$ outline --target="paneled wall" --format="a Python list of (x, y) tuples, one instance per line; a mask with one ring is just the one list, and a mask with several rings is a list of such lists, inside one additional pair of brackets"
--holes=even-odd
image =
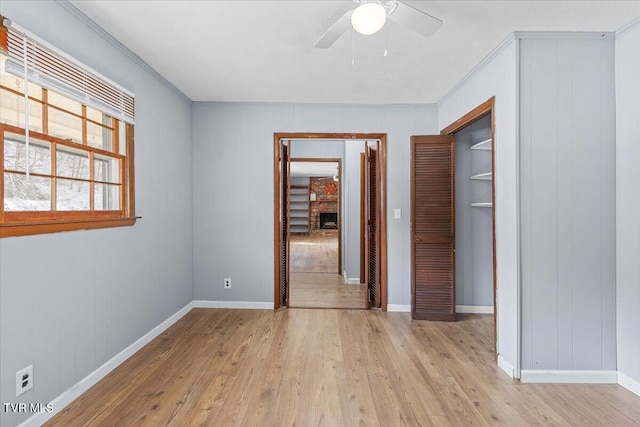
[(522, 370), (616, 370), (615, 249), (615, 140), (614, 41), (610, 34), (606, 35), (524, 39), (520, 41), (520, 187), (522, 310)]
[[(135, 159), (137, 213), (143, 217), (135, 226), (112, 229), (67, 232), (46, 235), (0, 239), (0, 402), (48, 403), (192, 301), (192, 212), (190, 104), (53, 0), (33, 2), (1, 0), (0, 13), (135, 93), (136, 99)], [(15, 371), (30, 365), (34, 365), (34, 389), (15, 398)], [(31, 414), (0, 411), (0, 426), (14, 426)]]
[[(388, 190), (387, 194), (388, 240), (389, 304), (410, 305), (409, 202), (409, 139), (412, 134), (437, 134), (437, 114), (435, 105), (381, 106), (286, 104), (208, 103), (193, 103), (193, 168), (194, 190), (194, 235), (194, 300), (272, 302), (274, 293), (273, 274), (274, 265), (273, 206), (273, 136), (275, 132), (348, 132), (387, 133)], [(234, 284), (232, 290), (224, 290), (222, 284), (223, 277), (231, 277)], [(404, 214), (400, 220), (393, 219), (394, 208), (401, 208)], [(253, 224), (251, 229), (244, 224)]]
[(517, 218), (517, 152), (516, 139), (517, 120), (516, 116), (517, 84), (516, 78), (517, 52), (517, 43), (513, 38), (509, 38), (502, 44), (466, 78), (457, 85), (438, 104), (438, 127), (442, 130), (490, 98), (495, 96), (495, 108), (494, 112), (496, 145), (494, 154), (496, 163), (494, 174), (496, 189), (494, 204), (496, 218), (497, 294), (497, 346), (500, 366), (511, 375), (518, 374), (519, 355), (518, 350), (519, 318), (518, 309), (519, 295), (518, 282), (519, 268), (518, 261)]
[(617, 366), (620, 374), (619, 379), (640, 394), (640, 205), (640, 20), (634, 26), (621, 33), (616, 35), (615, 65), (616, 69), (616, 108), (617, 122), (616, 149), (617, 173), (616, 177), (617, 259)]

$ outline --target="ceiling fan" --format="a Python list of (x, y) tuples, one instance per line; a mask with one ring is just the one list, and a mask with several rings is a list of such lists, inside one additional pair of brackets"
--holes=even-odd
[(408, 28), (425, 37), (432, 35), (442, 25), (442, 21), (424, 12), (397, 0), (383, 1), (353, 0), (360, 5), (352, 10), (348, 11), (335, 22), (320, 38), (313, 46), (317, 48), (328, 48), (345, 32), (351, 27), (356, 31), (365, 35), (374, 34), (384, 26), (387, 19), (392, 20)]

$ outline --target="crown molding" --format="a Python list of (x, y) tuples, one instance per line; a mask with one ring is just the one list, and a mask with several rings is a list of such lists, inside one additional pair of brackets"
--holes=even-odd
[(512, 33), (497, 46), (483, 59), (475, 66), (443, 96), (440, 99), (436, 104), (441, 105), (454, 94), (470, 80), (483, 69), (496, 57), (510, 45), (516, 38), (514, 33)]
[(124, 45), (108, 32), (67, 0), (54, 0), (55, 3), (63, 8), (83, 23), (91, 30), (108, 42), (150, 74), (190, 105), (192, 104), (192, 100), (153, 68), (137, 55)]
[(584, 32), (562, 31), (518, 31), (513, 33), (516, 39), (535, 39), (542, 40), (546, 39), (557, 40), (600, 40), (615, 39), (615, 32)]
[(617, 38), (637, 28), (640, 28), (640, 18), (638, 18), (633, 21), (627, 24), (615, 32), (615, 34), (616, 38)]

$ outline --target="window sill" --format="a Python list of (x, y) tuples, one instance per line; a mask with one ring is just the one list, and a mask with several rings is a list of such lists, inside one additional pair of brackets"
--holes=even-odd
[(67, 231), (82, 230), (117, 227), (128, 226), (134, 225), (138, 217), (122, 217), (118, 218), (106, 218), (67, 220), (53, 221), (39, 221), (24, 223), (10, 223), (0, 224), (0, 238), (44, 234)]

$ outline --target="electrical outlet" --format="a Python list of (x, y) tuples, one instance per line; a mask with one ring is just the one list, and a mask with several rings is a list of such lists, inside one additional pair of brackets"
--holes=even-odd
[(231, 289), (231, 278), (224, 278), (224, 289)]
[(29, 366), (23, 369), (16, 372), (16, 397), (17, 397), (29, 390), (33, 388), (33, 365), (29, 365)]

